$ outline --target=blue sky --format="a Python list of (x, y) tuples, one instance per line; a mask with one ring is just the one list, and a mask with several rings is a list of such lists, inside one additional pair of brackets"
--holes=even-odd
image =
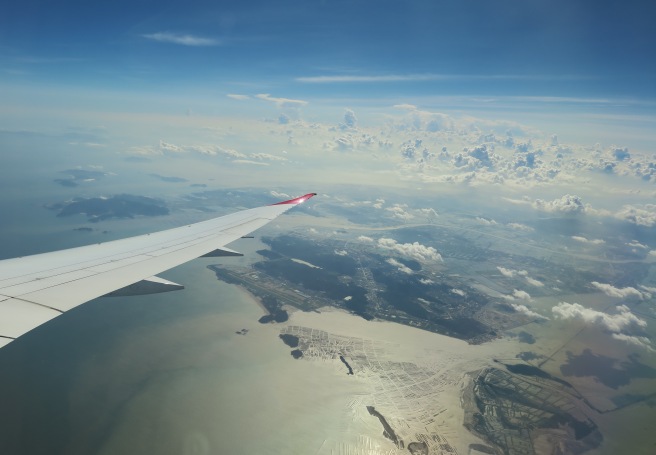
[(652, 56), (656, 47), (656, 6), (652, 2), (508, 0), (348, 1), (127, 1), (99, 2), (77, 1), (52, 2), (35, 0), (4, 5), (0, 17), (0, 80), (7, 84), (63, 85), (152, 92), (193, 88), (255, 93), (270, 92), (298, 97), (324, 96), (439, 95), (447, 94), (633, 98), (640, 99), (656, 97), (656, 60)]

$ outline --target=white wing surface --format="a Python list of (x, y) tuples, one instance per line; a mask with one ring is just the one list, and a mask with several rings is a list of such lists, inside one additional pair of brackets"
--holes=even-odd
[(304, 196), (272, 205), (255, 208), (181, 227), (104, 243), (0, 261), (0, 347), (53, 318), (89, 300), (108, 294), (123, 295), (152, 293), (178, 289), (183, 287), (154, 275), (201, 256), (222, 256), (239, 254), (223, 246), (263, 226), (291, 208), (315, 195), (311, 193)]

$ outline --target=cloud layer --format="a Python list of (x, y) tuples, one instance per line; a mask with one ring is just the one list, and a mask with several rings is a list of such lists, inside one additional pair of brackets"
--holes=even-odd
[(435, 248), (425, 246), (417, 242), (411, 243), (406, 243), (402, 244), (391, 238), (379, 238), (377, 245), (380, 247), (414, 259), (423, 262), (427, 262), (431, 261), (436, 262), (441, 262), (443, 261), (442, 257)]
[(159, 32), (155, 33), (141, 35), (145, 38), (155, 41), (167, 43), (170, 43), (187, 46), (216, 46), (221, 44), (220, 41), (212, 38), (208, 38), (187, 34), (180, 34), (165, 32)]
[(556, 318), (567, 320), (571, 319), (583, 321), (587, 324), (594, 325), (611, 332), (613, 338), (622, 341), (651, 350), (651, 341), (646, 337), (634, 334), (634, 332), (641, 332), (647, 325), (646, 321), (638, 317), (631, 312), (630, 308), (625, 305), (618, 305), (616, 308), (618, 313), (612, 315), (583, 306), (577, 303), (561, 302), (552, 308), (552, 312)]

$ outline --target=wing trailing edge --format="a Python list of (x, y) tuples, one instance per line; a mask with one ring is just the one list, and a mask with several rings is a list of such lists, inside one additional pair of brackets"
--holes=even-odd
[(224, 246), (248, 235), (297, 205), (313, 197), (317, 193), (309, 193), (303, 196), (278, 203), (245, 210), (185, 226), (108, 242), (12, 259), (0, 260), (0, 347), (64, 312), (95, 298), (108, 295), (139, 295), (179, 290), (185, 286), (157, 277), (159, 273), (200, 257), (240, 256), (238, 252)]
[(128, 296), (143, 295), (175, 291), (184, 289), (184, 286), (162, 278), (160, 277), (155, 276), (142, 280), (111, 292), (104, 296)]

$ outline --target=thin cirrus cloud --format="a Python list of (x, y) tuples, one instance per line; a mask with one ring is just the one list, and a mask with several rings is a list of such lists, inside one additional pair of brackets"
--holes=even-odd
[[(400, 74), (378, 75), (328, 75), (297, 77), (294, 81), (305, 83), (323, 84), (328, 83), (342, 83), (409, 82), (434, 81), (447, 80), (553, 80), (555, 76), (547, 75), (530, 75), (508, 74), (442, 74), (428, 73), (426, 74)], [(582, 76), (559, 76), (560, 79), (582, 79)]]
[(217, 46), (223, 44), (218, 40), (213, 38), (209, 38), (186, 34), (181, 34), (165, 32), (157, 32), (159, 33), (146, 34), (142, 35), (144, 38), (158, 42), (169, 43), (187, 46), (201, 47), (204, 46)]

